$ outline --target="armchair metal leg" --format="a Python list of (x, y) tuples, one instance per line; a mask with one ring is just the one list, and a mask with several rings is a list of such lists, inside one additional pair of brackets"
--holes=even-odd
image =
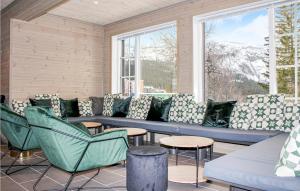
[[(38, 164), (46, 161), (48, 160), (46, 159), (33, 164), (24, 164), (18, 165), (20, 164), (15, 164), (18, 159), (20, 158), (21, 152), (20, 150), (18, 155), (10, 165), (1, 165), (1, 167), (8, 167), (5, 172), (8, 176), (9, 175), (13, 173), (18, 172), (27, 168), (34, 166), (49, 166), (47, 165), (40, 165)], [(24, 167), (10, 172), (9, 171), (10, 169), (14, 167), (20, 167), (18, 166), (22, 166)]]
[(95, 174), (90, 178), (83, 184), (77, 189), (80, 190), (87, 184), (95, 177), (99, 174), (100, 170), (100, 169), (99, 167), (96, 174)]
[(18, 155), (14, 160), (8, 167), (5, 172), (8, 176), (9, 175), (13, 173), (24, 169), (25, 168), (23, 168), (10, 172), (9, 171), (14, 165), (19, 158), (20, 158), (21, 153), (20, 151)]
[(67, 182), (63, 190), (66, 191), (67, 191), (68, 188), (70, 184), (75, 176), (75, 173), (72, 173)]
[(48, 171), (52, 166), (51, 164), (50, 164), (38, 179), (33, 186), (33, 190), (36, 191), (36, 187), (41, 180)]

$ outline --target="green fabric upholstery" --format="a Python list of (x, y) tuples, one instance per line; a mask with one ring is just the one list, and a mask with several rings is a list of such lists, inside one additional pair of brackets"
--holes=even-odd
[[(126, 159), (127, 145), (127, 132), (122, 130), (99, 134), (94, 136), (79, 128), (65, 121), (50, 115), (43, 108), (37, 107), (28, 107), (25, 111), (26, 116), (30, 125), (31, 125), (34, 133), (38, 140), (45, 155), (50, 163), (59, 168), (69, 172), (77, 172), (114, 164), (118, 162)], [(97, 142), (94, 141), (106, 140), (107, 141)], [(76, 164), (79, 164), (77, 170), (76, 168)]]
[(7, 139), (14, 148), (25, 151), (39, 148), (39, 145), (34, 135), (33, 134), (32, 130), (28, 125), (27, 119), (24, 117), (10, 110), (10, 108), (3, 104), (0, 104), (1, 127), (1, 132)]

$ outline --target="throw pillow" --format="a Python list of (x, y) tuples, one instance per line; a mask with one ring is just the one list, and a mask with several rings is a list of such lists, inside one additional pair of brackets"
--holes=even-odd
[(38, 106), (43, 107), (50, 108), (52, 107), (51, 100), (52, 99), (44, 99), (40, 100), (34, 99), (29, 98), (29, 100), (32, 106)]
[(59, 96), (58, 94), (37, 94), (36, 96), (35, 94), (35, 99), (39, 100), (46, 99), (51, 99), (51, 104), (54, 112), (56, 116), (61, 117), (60, 107), (60, 103)]
[(283, 122), (284, 114), (284, 99), (285, 99), (284, 95), (277, 95), (274, 94), (270, 95), (251, 95), (247, 97), (247, 101), (251, 100), (250, 104), (249, 106), (253, 108), (252, 113), (252, 118), (250, 126), (250, 129), (265, 130), (281, 130)]
[(215, 101), (209, 99), (207, 103), (207, 107), (203, 125), (209, 127), (228, 127), (231, 113), (235, 105), (236, 101), (219, 102), (215, 102)]
[(172, 101), (172, 97), (169, 98), (164, 100), (163, 101), (161, 105), (161, 121), (168, 122), (170, 108), (171, 108)]
[(172, 98), (171, 97), (167, 99), (163, 99), (160, 97), (153, 97), (152, 100), (149, 112), (147, 118), (147, 120), (156, 121), (168, 121), (168, 116), (172, 100)]
[(79, 100), (78, 102), (79, 112), (80, 116), (92, 116), (94, 115), (92, 111), (92, 101), (90, 100)]
[(31, 105), (29, 101), (18, 101), (13, 99), (12, 102), (12, 108), (14, 112), (18, 113), (18, 114), (23, 116), (25, 115), (24, 113), (24, 109), (29, 106), (31, 106)]
[(236, 104), (231, 114), (230, 119), (229, 128), (237, 129), (248, 130), (250, 127), (250, 122), (252, 118), (252, 109), (249, 105), (249, 103), (238, 103), (240, 104)]
[(115, 98), (121, 98), (121, 94), (105, 94), (104, 98), (103, 113), (104, 116), (112, 116), (113, 112), (112, 110), (113, 104)]
[(195, 101), (191, 101), (193, 102), (189, 104), (188, 108), (188, 112), (190, 115), (188, 123), (193, 124), (199, 124), (201, 125), (203, 123), (206, 111), (206, 104), (204, 103), (196, 103)]
[(126, 117), (128, 113), (129, 107), (132, 97), (131, 96), (125, 99), (123, 99), (115, 98), (113, 104), (113, 112), (112, 117)]
[(148, 114), (148, 113), (150, 109), (152, 98), (151, 96), (144, 96), (144, 95), (138, 98), (132, 99), (129, 107), (129, 111), (127, 116), (125, 117), (128, 118), (137, 119), (141, 119), (145, 120), (147, 118)]
[(78, 117), (80, 115), (79, 112), (78, 99), (76, 98), (68, 100), (60, 99), (60, 106), (61, 114), (63, 118), (68, 117)]
[(103, 113), (104, 97), (92, 97), (88, 98), (92, 101), (92, 106), (93, 114), (96, 115), (102, 115)]
[(189, 94), (177, 94), (172, 97), (172, 101), (169, 113), (169, 116), (168, 121), (173, 122), (181, 122), (185, 123), (189, 121), (189, 117), (188, 108), (189, 104), (193, 101), (193, 96)]
[(282, 131), (289, 132), (295, 127), (296, 127), (296, 125), (300, 123), (300, 104), (299, 104), (292, 102), (286, 102), (284, 110), (284, 118), (282, 127)]
[(283, 147), (280, 154), (280, 158), (278, 163), (275, 168), (275, 173), (277, 176), (286, 177), (291, 177), (300, 176), (300, 125), (299, 125), (292, 130)]

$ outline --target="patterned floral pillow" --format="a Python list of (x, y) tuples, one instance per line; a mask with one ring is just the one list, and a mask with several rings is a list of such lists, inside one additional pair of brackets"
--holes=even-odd
[(299, 124), (300, 124), (300, 104), (299, 104), (292, 102), (286, 102), (284, 110), (284, 118), (282, 127), (282, 131), (289, 132), (295, 127)]
[(105, 116), (109, 116), (110, 118), (113, 114), (113, 107), (114, 99), (117, 98), (121, 98), (121, 94), (105, 94), (104, 98), (103, 111), (103, 115)]
[(284, 145), (281, 151), (280, 155), (280, 159), (278, 163), (275, 168), (275, 173), (277, 176), (286, 177), (291, 177), (300, 176), (300, 125), (296, 126), (291, 132)]
[(194, 100), (189, 104), (188, 109), (189, 118), (188, 123), (193, 124), (203, 124), (204, 119), (207, 105), (206, 103), (196, 103)]
[(189, 110), (189, 106), (192, 102), (193, 100), (193, 96), (189, 94), (177, 94), (172, 97), (172, 102), (169, 113), (169, 118), (167, 119), (171, 122), (181, 122), (186, 123), (188, 122), (190, 117)]
[(132, 99), (129, 107), (129, 111), (127, 116), (126, 117), (126, 118), (139, 119), (146, 119), (148, 115), (148, 113), (150, 109), (152, 98), (152, 96), (148, 96), (142, 95), (144, 96), (140, 96), (142, 97)]
[(248, 102), (251, 98), (251, 102), (249, 102), (249, 107), (253, 108), (252, 113), (252, 119), (250, 127), (250, 129), (265, 130), (281, 130), (282, 128), (284, 116), (284, 99), (285, 99), (284, 95), (277, 95), (273, 94), (271, 95), (253, 95), (246, 97)]
[(79, 100), (78, 103), (79, 112), (80, 116), (92, 116), (94, 115), (92, 111), (92, 101), (90, 100)]
[(14, 112), (18, 113), (18, 114), (23, 116), (25, 115), (24, 113), (24, 109), (29, 106), (31, 106), (30, 102), (28, 101), (30, 100), (25, 101), (21, 101), (15, 100), (13, 98), (12, 103), (12, 108)]
[(250, 122), (252, 118), (252, 109), (249, 105), (249, 103), (238, 103), (234, 108), (232, 112), (230, 117), (229, 128), (237, 129), (248, 130), (250, 127)]
[(35, 99), (39, 100), (44, 99), (51, 99), (51, 103), (54, 114), (58, 117), (61, 117), (60, 105), (60, 101), (59, 96), (58, 94), (36, 94), (35, 97)]

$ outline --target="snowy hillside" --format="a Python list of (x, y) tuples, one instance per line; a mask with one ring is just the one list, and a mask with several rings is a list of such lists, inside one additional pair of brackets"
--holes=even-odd
[(229, 42), (215, 42), (211, 41), (206, 44), (213, 52), (213, 55), (218, 58), (213, 60), (218, 63), (217, 65), (221, 68), (226, 69), (236, 74), (240, 74), (250, 80), (255, 80), (253, 81), (264, 83), (268, 81), (263, 74), (267, 71), (266, 63), (263, 61), (266, 56), (265, 55), (266, 51), (265, 47), (258, 47), (248, 46), (244, 44), (235, 43)]

